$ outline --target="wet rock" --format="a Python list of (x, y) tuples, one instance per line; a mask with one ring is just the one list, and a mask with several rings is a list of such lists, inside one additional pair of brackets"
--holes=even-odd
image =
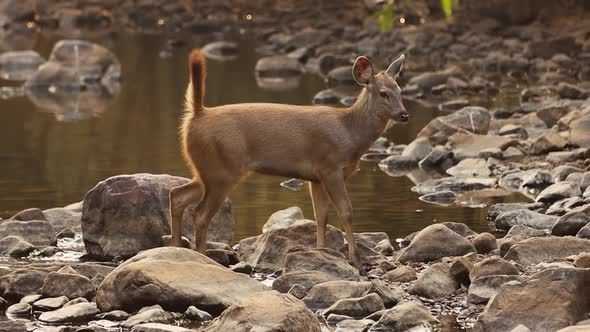
[[(70, 68), (75, 68), (81, 79), (86, 82), (99, 82), (111, 66), (117, 68), (120, 76), (121, 65), (115, 55), (107, 49), (97, 44), (80, 40), (63, 40), (56, 43), (53, 48), (49, 58), (49, 62), (57, 63)], [(61, 82), (52, 82), (56, 85), (60, 85)]]
[(586, 148), (590, 148), (590, 137), (588, 133), (590, 129), (590, 115), (586, 115), (572, 121), (570, 125), (570, 134), (569, 139), (572, 144), (582, 147)]
[(402, 152), (402, 156), (412, 158), (417, 162), (421, 160), (427, 156), (432, 150), (432, 145), (427, 137), (418, 137), (408, 145)]
[(458, 132), (463, 132), (467, 131), (477, 134), (487, 134), (490, 124), (491, 116), (488, 110), (482, 107), (474, 106), (469, 106), (449, 115), (435, 118), (429, 123), (418, 133), (417, 137), (425, 137), (429, 138), (431, 144), (436, 145), (441, 145), (445, 144), (449, 137)]
[(456, 200), (456, 194), (451, 191), (440, 191), (442, 192), (437, 192), (421, 196), (418, 198), (422, 201), (439, 205), (446, 206), (453, 204)]
[(496, 179), (486, 178), (468, 178), (448, 177), (430, 180), (418, 184), (412, 188), (413, 191), (422, 194), (426, 194), (444, 191), (460, 192), (486, 189), (494, 187), (496, 183)]
[(372, 293), (362, 297), (342, 299), (338, 301), (323, 311), (322, 314), (326, 316), (332, 314), (346, 315), (355, 318), (362, 318), (380, 310), (385, 309), (383, 302), (377, 294)]
[(7, 80), (18, 80), (20, 81), (25, 80), (32, 76), (39, 66), (45, 62), (45, 59), (36, 52), (32, 50), (28, 50), (24, 51), (13, 51), (0, 54), (0, 78)]
[(81, 221), (82, 213), (70, 209), (62, 208), (51, 208), (53, 209), (44, 210), (43, 213), (45, 216), (47, 221), (54, 227), (55, 231), (59, 233), (66, 229), (70, 229), (77, 232), (81, 232)]
[(543, 271), (531, 277), (529, 281), (523, 283), (511, 282), (503, 285), (496, 296), (491, 299), (485, 310), (479, 317), (474, 327), (474, 331), (509, 331), (521, 323), (534, 331), (553, 331), (573, 324), (585, 318), (588, 307), (586, 299), (590, 296), (588, 289), (584, 286), (589, 280), (588, 270), (580, 269), (551, 269)]
[(501, 258), (497, 257), (490, 257), (474, 265), (470, 273), (470, 279), (472, 282), (477, 279), (483, 277), (493, 275), (518, 275), (519, 273), (518, 269), (511, 263)]
[(523, 175), (522, 180), (520, 187), (521, 190), (542, 190), (552, 184), (553, 184), (553, 180), (551, 174), (544, 170), (529, 170)]
[(6, 309), (6, 313), (7, 315), (11, 315), (17, 317), (26, 317), (30, 316), (32, 311), (32, 307), (30, 304), (24, 303), (17, 303), (10, 306)]
[(590, 209), (584, 208), (583, 210), (570, 212), (564, 215), (557, 220), (556, 224), (552, 227), (551, 232), (552, 235), (561, 236), (569, 235), (574, 236), (585, 226), (590, 222), (590, 216), (588, 213)]
[(305, 297), (306, 293), (306, 288), (302, 285), (298, 284), (294, 284), (289, 290), (287, 293), (290, 295), (291, 295), (298, 299), (302, 299)]
[(470, 252), (475, 252), (475, 248), (464, 238), (447, 227), (440, 224), (435, 224), (425, 228), (417, 234), (411, 242), (409, 246), (405, 248), (399, 257), (399, 261), (433, 261), (443, 257), (456, 256), (460, 256)]
[(313, 286), (302, 300), (308, 307), (314, 311), (318, 309), (323, 309), (332, 305), (342, 299), (362, 297), (372, 286), (371, 282), (338, 281), (330, 281)]
[(439, 167), (445, 170), (449, 168), (454, 165), (453, 156), (453, 152), (449, 151), (443, 147), (437, 146), (424, 158), (418, 163), (419, 167), (424, 169), (427, 168), (434, 168)]
[[(232, 272), (203, 255), (188, 249), (172, 247), (164, 247), (144, 251), (123, 263), (107, 276), (98, 289), (96, 300), (98, 307), (103, 311), (119, 310), (134, 311), (143, 306), (156, 303), (168, 310), (184, 310), (191, 305), (211, 313), (219, 313), (232, 304), (251, 294), (266, 291), (266, 287), (245, 275)], [(142, 287), (130, 287), (137, 284), (137, 280), (141, 280)]]
[(336, 91), (332, 89), (326, 89), (320, 91), (316, 94), (314, 96), (312, 99), (312, 103), (318, 105), (335, 105), (339, 104), (341, 98), (342, 98), (341, 94)]
[(498, 248), (495, 236), (490, 233), (484, 232), (476, 236), (471, 242), (471, 243), (479, 254), (486, 254)]
[(457, 177), (470, 178), (481, 178), (490, 177), (491, 173), (486, 160), (479, 158), (468, 158), (462, 160), (456, 165), (446, 170), (449, 175)]
[(255, 71), (259, 76), (264, 78), (273, 77), (287, 77), (298, 76), (302, 74), (303, 68), (299, 61), (293, 58), (287, 56), (281, 55), (272, 55), (274, 56), (264, 57), (258, 60), (255, 66)]
[(465, 99), (454, 99), (456, 100), (452, 100), (444, 102), (438, 105), (439, 112), (440, 111), (445, 112), (449, 112), (458, 110), (463, 108), (469, 106), (469, 101)]
[(381, 169), (387, 173), (396, 174), (402, 174), (418, 167), (418, 161), (412, 157), (399, 155), (392, 155), (380, 161), (378, 165)]
[(295, 206), (282, 210), (280, 210), (272, 214), (264, 225), (262, 229), (263, 234), (270, 229), (276, 229), (287, 228), (293, 224), (297, 220), (305, 219), (304, 218), (301, 208)]
[(0, 254), (6, 255), (17, 258), (28, 256), (32, 252), (35, 250), (35, 246), (25, 241), (22, 237), (18, 236), (6, 236), (0, 240)]
[(76, 234), (73, 230), (69, 228), (65, 228), (56, 235), (56, 236), (58, 239), (69, 238), (74, 238)]
[(286, 273), (297, 271), (308, 270), (323, 272), (343, 280), (350, 280), (355, 281), (359, 280), (359, 271), (348, 263), (345, 256), (339, 252), (329, 249), (323, 248), (325, 249), (307, 249), (300, 251), (288, 253), (285, 258), (283, 272)]
[(478, 135), (466, 133), (457, 133), (448, 138), (448, 143), (451, 148), (454, 149), (454, 155), (456, 159), (460, 160), (468, 158), (479, 158), (481, 151), (495, 149), (504, 150), (508, 147), (515, 144), (514, 140), (508, 137), (504, 136)]
[(412, 267), (408, 266), (401, 266), (391, 271), (389, 271), (384, 275), (384, 279), (390, 282), (401, 282), (401, 283), (413, 281), (417, 279), (417, 275), (415, 271)]
[(281, 294), (274, 291), (270, 291), (248, 296), (230, 307), (219, 317), (213, 321), (205, 330), (207, 332), (224, 332), (228, 331), (243, 332), (258, 330), (272, 330), (288, 332), (297, 332), (302, 331), (317, 332), (321, 331), (320, 324), (318, 320), (312, 312), (307, 308), (303, 302), (289, 295)]
[(52, 311), (46, 312), (41, 314), (38, 319), (42, 322), (50, 324), (56, 324), (77, 322), (92, 319), (99, 311), (94, 303), (80, 303)]
[(557, 87), (557, 92), (561, 98), (572, 99), (587, 99), (590, 94), (590, 90), (583, 89), (578, 86), (564, 82), (560, 82)]
[(504, 259), (513, 261), (519, 264), (526, 265), (532, 265), (544, 262), (550, 262), (556, 260), (561, 259), (584, 252), (590, 251), (590, 240), (571, 237), (553, 237), (545, 237), (531, 238), (518, 242), (510, 247), (509, 251), (504, 255)]
[(522, 225), (516, 225), (512, 227), (511, 227), (505, 236), (506, 238), (511, 237), (520, 237), (524, 238), (535, 237), (540, 237), (548, 235), (548, 234), (547, 230), (542, 230)]
[(29, 295), (25, 296), (20, 299), (19, 303), (26, 303), (31, 305), (35, 302), (42, 298), (42, 295), (36, 294), (32, 295)]
[(45, 311), (49, 311), (56, 310), (64, 306), (69, 300), (66, 296), (58, 296), (60, 297), (56, 297), (46, 298), (36, 301), (33, 305), (34, 308), (40, 310)]
[(237, 58), (239, 50), (237, 44), (233, 42), (225, 41), (215, 41), (217, 42), (212, 42), (205, 45), (200, 50), (205, 54), (207, 58), (213, 59), (219, 61), (224, 61), (233, 60)]
[(561, 199), (573, 197), (582, 195), (578, 184), (574, 182), (562, 181), (563, 182), (556, 183), (542, 190), (536, 198), (535, 201), (545, 204), (551, 204)]
[(433, 72), (428, 72), (415, 76), (410, 79), (409, 84), (416, 85), (423, 89), (430, 89), (435, 86), (446, 83), (449, 77), (459, 74), (462, 71), (457, 67), (451, 67), (444, 70)]
[(184, 314), (186, 318), (192, 320), (201, 322), (205, 321), (209, 321), (213, 319), (213, 317), (208, 313), (197, 308), (193, 306), (189, 306), (185, 312)]
[(122, 323), (122, 327), (126, 328), (130, 328), (136, 325), (147, 323), (170, 323), (174, 320), (172, 316), (167, 312), (162, 309), (155, 308), (139, 312), (132, 316)]
[(40, 291), (41, 294), (47, 297), (54, 297), (64, 295), (72, 299), (79, 297), (83, 297), (90, 300), (96, 295), (96, 287), (90, 279), (84, 276), (77, 274), (50, 272), (44, 280), (43, 286)]
[(43, 284), (44, 280), (48, 273), (44, 271), (32, 269), (21, 269), (0, 277), (0, 291), (3, 297), (9, 300), (18, 300), (28, 295), (36, 294)]
[(469, 287), (467, 300), (469, 303), (480, 304), (484, 304), (488, 302), (491, 298), (497, 294), (501, 286), (506, 283), (512, 281), (519, 281), (519, 277), (515, 275), (490, 275), (486, 276), (480, 277), (472, 281)]
[[(282, 268), (288, 251), (293, 248), (315, 248), (316, 244), (316, 222), (309, 220), (297, 220), (289, 228), (270, 229), (261, 235), (251, 239), (245, 239), (240, 242), (240, 247), (238, 254), (241, 261), (245, 261), (256, 269), (272, 272), (276, 271)], [(327, 247), (331, 249), (338, 250), (344, 244), (344, 240), (342, 232), (334, 227), (327, 225), (326, 241)]]
[(530, 154), (537, 155), (544, 154), (553, 151), (558, 151), (564, 149), (569, 142), (560, 135), (560, 134), (553, 130), (550, 130), (534, 141), (528, 150)]
[(316, 285), (332, 281), (340, 280), (336, 276), (330, 275), (323, 272), (302, 270), (303, 271), (296, 271), (282, 274), (281, 276), (274, 281), (272, 287), (273, 289), (282, 293), (287, 293), (296, 284), (304, 286), (306, 292)]
[(368, 330), (372, 332), (399, 331), (407, 331), (415, 327), (422, 326), (429, 328), (433, 324), (438, 322), (436, 318), (430, 314), (429, 310), (421, 304), (416, 302), (406, 302), (386, 311), (378, 321)]
[(542, 207), (542, 205), (537, 203), (497, 203), (490, 206), (488, 210), (488, 218), (493, 220), (497, 218), (501, 214), (506, 212), (518, 210), (523, 209), (531, 210), (536, 209)]
[(9, 218), (9, 219), (14, 220), (23, 221), (42, 220), (46, 220), (46, 218), (44, 214), (40, 209), (36, 208), (30, 208), (21, 211)]
[(159, 323), (144, 323), (134, 326), (131, 330), (131, 332), (191, 332), (192, 330), (178, 326)]
[(51, 225), (46, 221), (16, 221), (8, 220), (0, 223), (0, 238), (13, 235), (21, 237), (23, 240), (36, 246), (48, 246), (57, 244), (57, 240), (55, 231)]
[(410, 294), (421, 296), (431, 299), (438, 299), (443, 298), (452, 294), (458, 289), (460, 288), (460, 283), (454, 279), (450, 272), (450, 269), (448, 265), (444, 263), (438, 263), (433, 265), (424, 272), (412, 286), (409, 291)]
[[(86, 194), (82, 218), (82, 227), (84, 243), (89, 257), (99, 260), (110, 260), (116, 256), (125, 257), (130, 257), (142, 250), (163, 246), (162, 236), (170, 234), (169, 217), (169, 191), (174, 187), (189, 183), (189, 179), (167, 175), (142, 174), (115, 176), (100, 182)], [(231, 243), (233, 236), (233, 219), (230, 200), (226, 200), (223, 206), (215, 216), (209, 226), (207, 241)], [(182, 219), (182, 234), (193, 240), (192, 220), (191, 213), (194, 206), (190, 206), (185, 209)]]
[(550, 229), (557, 221), (559, 217), (551, 216), (528, 210), (522, 209), (510, 211), (500, 214), (495, 220), (495, 224), (497, 228), (507, 230), (514, 226), (520, 225), (530, 227), (537, 229)]

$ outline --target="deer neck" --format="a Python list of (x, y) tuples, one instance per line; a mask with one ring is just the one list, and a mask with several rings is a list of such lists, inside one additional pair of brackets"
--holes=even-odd
[(355, 103), (347, 110), (345, 118), (346, 127), (347, 127), (354, 142), (356, 154), (363, 154), (384, 131), (385, 131), (388, 120), (377, 116), (374, 112), (374, 101), (371, 97), (366, 88), (364, 88), (359, 95)]

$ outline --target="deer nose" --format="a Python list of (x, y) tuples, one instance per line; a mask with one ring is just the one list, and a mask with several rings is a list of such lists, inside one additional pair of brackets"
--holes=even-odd
[(409, 120), (409, 114), (408, 112), (404, 112), (400, 114), (400, 117), (403, 122), (405, 122)]

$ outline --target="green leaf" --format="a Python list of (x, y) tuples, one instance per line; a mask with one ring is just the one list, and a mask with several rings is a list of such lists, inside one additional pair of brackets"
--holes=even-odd
[(447, 18), (452, 17), (453, 11), (453, 9), (457, 7), (458, 3), (458, 0), (441, 0), (441, 6)]
[(380, 28), (381, 32), (385, 32), (391, 29), (393, 25), (394, 9), (394, 3), (390, 2), (384, 6), (379, 10), (372, 14), (372, 17), (377, 20)]

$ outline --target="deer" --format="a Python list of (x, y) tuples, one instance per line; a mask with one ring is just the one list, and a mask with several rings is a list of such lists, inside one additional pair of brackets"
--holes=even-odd
[(352, 67), (352, 75), (356, 83), (363, 87), (355, 103), (347, 108), (316, 105), (295, 105), (264, 103), (243, 103), (209, 107), (204, 106), (206, 71), (205, 58), (199, 49), (194, 49), (189, 56), (189, 81), (185, 96), (185, 110), (180, 127), (180, 142), (182, 154), (193, 175), (192, 182), (170, 189), (169, 198), (171, 246), (182, 246), (181, 231), (182, 215), (188, 204), (196, 204), (192, 214), (195, 251), (205, 254), (208, 225), (225, 200), (241, 180), (251, 173), (302, 179), (308, 182), (317, 229), (317, 248), (324, 248), (330, 203), (335, 209), (344, 231), (347, 244), (348, 259), (353, 266), (362, 271), (361, 259), (353, 236), (352, 221), (352, 209), (345, 183), (348, 178), (359, 170), (360, 158), (391, 124), (409, 121), (409, 115), (402, 102), (401, 90), (396, 80), (402, 70), (404, 55), (399, 56), (385, 70), (375, 74), (371, 61), (366, 56), (358, 56)]

